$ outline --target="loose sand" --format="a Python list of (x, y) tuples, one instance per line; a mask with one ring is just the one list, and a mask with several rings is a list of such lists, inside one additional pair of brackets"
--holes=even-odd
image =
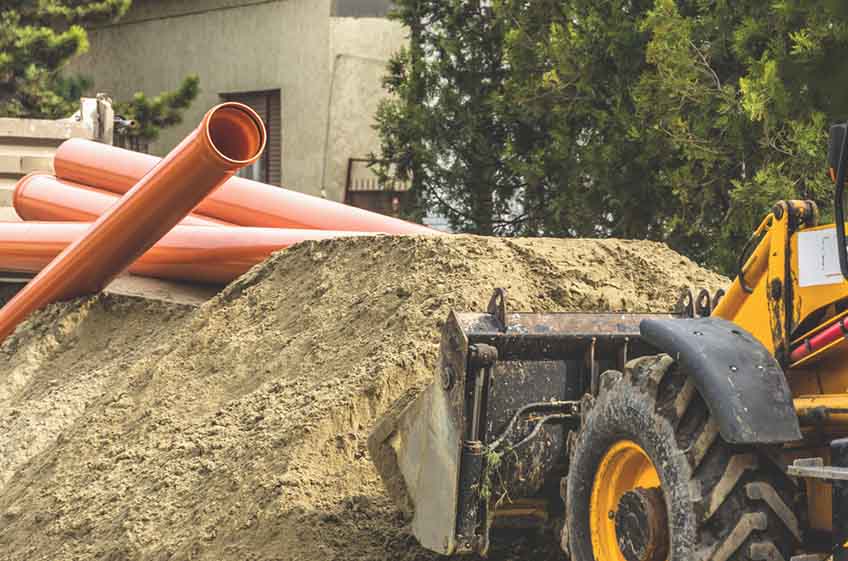
[[(360, 238), (303, 244), (271, 257), (198, 309), (116, 296), (102, 296), (55, 305), (33, 317), (0, 347), (0, 560), (403, 560), (434, 559), (407, 533), (404, 520), (387, 498), (366, 453), (366, 437), (376, 418), (402, 393), (430, 382), (436, 361), (440, 327), (450, 309), (482, 311), (494, 287), (506, 287), (513, 311), (593, 310), (664, 311), (672, 308), (681, 287), (719, 287), (727, 281), (657, 243), (607, 240), (504, 240), (460, 237)], [(498, 547), (493, 559), (521, 558), (530, 547), (535, 559), (557, 559), (556, 546), (537, 548), (548, 536), (523, 536), (510, 547)]]

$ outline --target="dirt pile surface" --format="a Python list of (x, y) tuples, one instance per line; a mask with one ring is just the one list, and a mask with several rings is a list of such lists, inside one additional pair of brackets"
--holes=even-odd
[[(483, 311), (494, 287), (507, 288), (511, 309), (526, 311), (611, 310), (670, 310), (681, 287), (718, 287), (727, 282), (657, 243), (606, 240), (503, 240), (460, 236), (454, 237), (364, 238), (302, 244), (272, 257), (196, 310), (115, 297), (100, 297), (54, 306), (35, 316), (0, 347), (0, 559), (223, 560), (409, 560), (437, 558), (418, 547), (385, 494), (366, 452), (366, 437), (378, 416), (411, 387), (421, 387), (432, 379), (438, 353), (439, 330), (450, 309)], [(537, 539), (530, 535), (524, 544), (493, 553), (495, 560), (516, 558)]]

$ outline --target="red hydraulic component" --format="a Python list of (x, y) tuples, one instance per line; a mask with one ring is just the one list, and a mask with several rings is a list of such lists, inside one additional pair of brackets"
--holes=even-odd
[(221, 185), (239, 169), (256, 161), (264, 149), (266, 138), (265, 129), (259, 116), (247, 106), (239, 103), (227, 102), (213, 108), (206, 114), (198, 127), (91, 226), (85, 235), (74, 242), (63, 251), (0, 310), (0, 341), (32, 312), (51, 302), (98, 291), (149, 249), (189, 213), (202, 199)]
[[(120, 197), (113, 193), (100, 190), (73, 182), (60, 180), (51, 175), (42, 173), (32, 173), (19, 180), (15, 187), (13, 198), (13, 205), (17, 213), (23, 220), (38, 221), (57, 221), (92, 222), (117, 202)], [(189, 215), (180, 223), (187, 225), (202, 225), (209, 226), (228, 224), (211, 218)]]
[[(214, 228), (199, 226), (177, 225), (127, 269), (132, 273), (157, 278), (206, 283), (223, 284), (231, 282), (268, 257), (274, 252), (304, 241), (361, 235), (357, 233), (295, 229), (260, 228), (229, 226)], [(90, 224), (75, 222), (0, 222), (0, 271), (13, 272), (38, 273), (69, 245), (83, 236), (90, 229)]]
[(821, 349), (839, 339), (848, 337), (848, 316), (840, 319), (837, 322), (805, 340), (790, 352), (790, 362), (794, 363)]
[[(324, 199), (238, 177), (234, 177), (199, 204), (194, 213), (235, 224), (247, 226), (338, 230), (400, 234), (435, 234), (440, 233), (427, 227)], [(129, 188), (159, 161), (156, 157), (82, 139), (72, 139), (63, 143), (55, 154), (54, 163), (57, 177), (121, 194)]]

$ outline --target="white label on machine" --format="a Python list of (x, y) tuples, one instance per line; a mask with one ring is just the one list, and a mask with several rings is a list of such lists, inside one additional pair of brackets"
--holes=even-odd
[(820, 230), (800, 232), (798, 236), (798, 264), (799, 286), (804, 287), (837, 284), (843, 281), (838, 259), (836, 233), (835, 227)]

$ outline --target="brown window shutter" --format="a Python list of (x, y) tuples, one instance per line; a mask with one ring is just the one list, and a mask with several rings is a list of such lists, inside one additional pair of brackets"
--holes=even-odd
[(281, 185), (282, 169), (281, 155), (282, 151), (282, 130), (281, 101), (280, 90), (274, 90), (268, 98), (268, 112), (269, 114), (267, 124), (269, 125), (268, 146), (267, 150), (269, 155), (268, 162), (268, 182), (274, 185)]
[[(281, 185), (281, 101), (280, 90), (268, 90), (268, 91), (221, 94), (222, 99), (229, 101), (235, 101), (243, 103), (254, 109), (262, 119), (266, 127), (268, 134), (266, 148), (259, 165), (261, 169), (257, 170), (246, 170), (242, 175), (256, 179), (277, 186)], [(258, 176), (255, 171), (259, 171)]]

